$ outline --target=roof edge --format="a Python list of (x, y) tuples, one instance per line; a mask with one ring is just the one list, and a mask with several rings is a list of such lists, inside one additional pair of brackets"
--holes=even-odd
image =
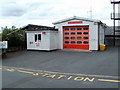
[(75, 20), (80, 20), (93, 22), (98, 22), (98, 23), (102, 21), (96, 19), (92, 19), (81, 17), (74, 16), (69, 18), (68, 18), (57, 21), (52, 23), (53, 24), (57, 24), (61, 23), (72, 20), (77, 19)]

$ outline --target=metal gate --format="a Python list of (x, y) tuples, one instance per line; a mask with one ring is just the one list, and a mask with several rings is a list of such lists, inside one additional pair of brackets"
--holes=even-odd
[(64, 37), (63, 41), (63, 45), (64, 49), (89, 49), (89, 26), (66, 26), (64, 27), (63, 28), (63, 39)]

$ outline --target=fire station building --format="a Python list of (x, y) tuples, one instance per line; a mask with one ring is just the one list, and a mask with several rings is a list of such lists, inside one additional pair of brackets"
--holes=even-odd
[(104, 44), (104, 33), (106, 25), (99, 20), (97, 20), (85, 18), (78, 17), (74, 16), (74, 17), (69, 18), (58, 21), (53, 23), (56, 26), (54, 27), (41, 26), (35, 25), (29, 25), (23, 28), (26, 29), (27, 35), (27, 49), (36, 50), (46, 50), (63, 49), (77, 49), (94, 50), (99, 50), (99, 44)]

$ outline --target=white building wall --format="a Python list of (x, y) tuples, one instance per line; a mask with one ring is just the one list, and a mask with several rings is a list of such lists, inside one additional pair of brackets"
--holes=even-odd
[(89, 35), (89, 39), (90, 45), (89, 43), (90, 47), (89, 50), (98, 50), (98, 25), (97, 23), (95, 26), (93, 22), (90, 23), (89, 21), (90, 24), (89, 29), (90, 27)]
[(50, 50), (57, 49), (58, 49), (58, 32), (57, 31), (53, 31), (53, 33), (51, 30), (50, 35)]
[(99, 42), (100, 44), (104, 44), (104, 40), (105, 34), (104, 32), (105, 30), (104, 26), (100, 25), (99, 26)]
[[(59, 24), (55, 24), (56, 28), (59, 30), (58, 33), (58, 38), (59, 44), (58, 45), (58, 49), (63, 49), (63, 26), (84, 26), (88, 25), (89, 27), (89, 50), (98, 50), (98, 25), (96, 25), (98, 24), (94, 25), (94, 22), (83, 21), (83, 23), (81, 24), (68, 24), (68, 22), (64, 22)], [(73, 21), (82, 21), (80, 20), (70, 20)]]

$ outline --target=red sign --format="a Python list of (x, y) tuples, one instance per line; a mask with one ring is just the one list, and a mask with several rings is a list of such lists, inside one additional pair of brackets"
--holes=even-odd
[(36, 46), (40, 46), (40, 43), (36, 43)]
[(46, 34), (46, 32), (42, 32), (42, 34)]
[(73, 22), (68, 22), (68, 24), (75, 24), (84, 23), (81, 21), (71, 21)]

